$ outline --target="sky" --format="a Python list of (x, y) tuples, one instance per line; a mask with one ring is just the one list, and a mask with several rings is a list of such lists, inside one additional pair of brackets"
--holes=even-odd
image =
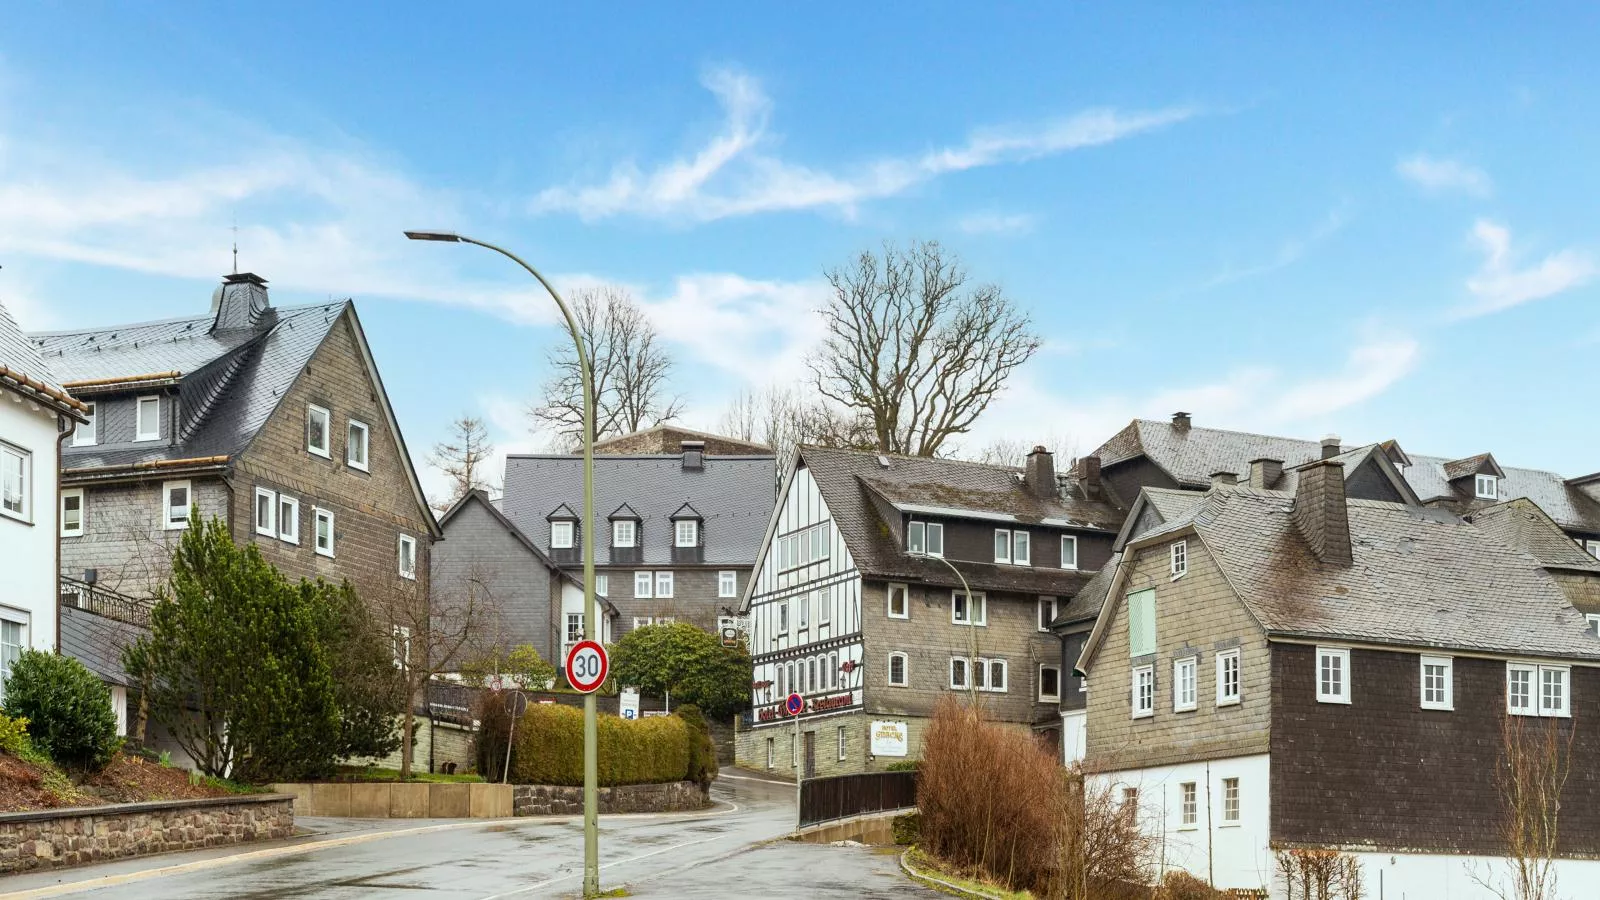
[(1188, 410), (1198, 424), (1359, 443), (1396, 438), (1411, 452), (1457, 458), (1489, 450), (1503, 463), (1580, 474), (1598, 470), (1595, 360), (1600, 354), (1600, 106), (1599, 7), (1553, 3), (1508, 10), (1415, 4), (1286, 9), (1283, 5), (771, 4), (44, 3), (18, 0), (0, 30), (0, 298), (30, 330), (202, 314), (238, 240), (239, 268), (267, 277), (279, 306), (353, 297), (417, 463), (462, 413), (484, 417), (501, 452), (546, 449), (523, 412), (544, 378), (556, 310), (524, 273), (479, 247), (405, 242), (401, 229), (451, 229), (513, 248), (568, 290), (607, 281), (629, 287), (674, 351), (687, 426), (713, 430), (728, 400), (744, 387), (804, 386), (828, 269), (887, 242), (936, 239), (960, 256), (975, 282), (995, 283), (1031, 315), (1045, 343), (959, 447), (971, 453), (995, 438), (1091, 450), (1131, 419)]

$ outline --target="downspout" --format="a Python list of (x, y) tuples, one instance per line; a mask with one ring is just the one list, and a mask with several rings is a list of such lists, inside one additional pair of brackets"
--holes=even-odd
[[(61, 568), (61, 524), (59, 520), (61, 513), (61, 475), (63, 471), (65, 441), (75, 433), (78, 423), (72, 417), (58, 414), (58, 422), (64, 419), (67, 425), (66, 430), (61, 430), (59, 423), (54, 473), (57, 487), (54, 498), (56, 517), (56, 534), (53, 542), (54, 552), (54, 566), (53, 579), (56, 583), (53, 593), (55, 600), (54, 607), (54, 630), (52, 651), (59, 654), (61, 637), (61, 605), (60, 590)], [(86, 519), (86, 502), (80, 505), (80, 516)]]

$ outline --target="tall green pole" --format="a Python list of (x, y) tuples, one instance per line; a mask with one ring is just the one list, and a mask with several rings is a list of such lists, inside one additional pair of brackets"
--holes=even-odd
[[(441, 232), (405, 232), (409, 239), (470, 243), (500, 253), (520, 265), (542, 284), (558, 305), (574, 341), (583, 388), (583, 473), (584, 495), (581, 527), (585, 608), (584, 637), (589, 640), (599, 640), (602, 633), (598, 626), (594, 565), (594, 392), (591, 367), (578, 324), (570, 309), (554, 286), (532, 266), (508, 250), (492, 244), (457, 234)], [(591, 691), (584, 697), (584, 864), (583, 897), (588, 898), (599, 896), (598, 823), (597, 783), (598, 779), (596, 697)]]

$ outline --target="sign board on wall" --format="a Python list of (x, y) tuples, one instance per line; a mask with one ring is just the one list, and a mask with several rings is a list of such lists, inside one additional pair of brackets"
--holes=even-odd
[(908, 755), (909, 736), (907, 723), (902, 721), (873, 721), (871, 725), (870, 744), (872, 754), (876, 756), (904, 757)]
[(639, 718), (639, 692), (637, 688), (631, 687), (624, 687), (620, 693), (620, 714), (623, 719), (633, 720)]

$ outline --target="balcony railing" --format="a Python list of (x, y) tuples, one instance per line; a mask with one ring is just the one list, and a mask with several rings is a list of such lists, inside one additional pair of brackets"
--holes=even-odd
[(148, 628), (153, 601), (127, 596), (100, 586), (79, 580), (63, 577), (60, 581), (60, 601), (62, 605), (71, 607), (126, 623)]

